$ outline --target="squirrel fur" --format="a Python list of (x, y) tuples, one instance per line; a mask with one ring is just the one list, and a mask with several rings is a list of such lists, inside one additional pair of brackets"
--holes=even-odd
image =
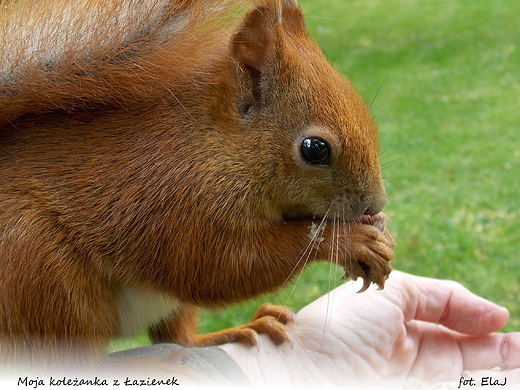
[[(344, 266), (346, 275), (382, 286), (391, 269), (393, 239), (385, 228), (381, 212), (386, 200), (380, 168), (377, 130), (368, 108), (348, 81), (332, 67), (308, 35), (302, 13), (295, 0), (3, 0), (0, 19), (0, 364), (51, 365), (66, 362), (83, 366), (103, 360), (108, 340), (148, 328), (154, 341), (173, 341), (186, 346), (209, 346), (235, 341), (255, 342), (256, 332), (272, 332), (276, 342), (284, 342), (284, 322), (291, 321), (287, 309), (265, 305), (250, 324), (206, 335), (196, 334), (197, 308), (226, 306), (278, 289), (311, 260), (328, 260)], [(318, 163), (302, 155), (302, 143), (306, 138), (327, 146), (327, 159)]]

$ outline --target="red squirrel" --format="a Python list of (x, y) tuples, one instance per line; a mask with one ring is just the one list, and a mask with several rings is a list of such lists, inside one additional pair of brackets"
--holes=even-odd
[(365, 279), (364, 289), (373, 282), (382, 288), (391, 268), (394, 241), (385, 227), (384, 207), (386, 196), (380, 169), (377, 130), (366, 104), (346, 79), (329, 64), (315, 42), (309, 38), (302, 12), (295, 0), (48, 0), (3, 0), (0, 19), (0, 364), (50, 365), (64, 361), (84, 366), (104, 360), (106, 345), (112, 338), (131, 335), (147, 327), (153, 341), (170, 341), (186, 346), (209, 346), (238, 341), (254, 344), (258, 333), (267, 331), (278, 344), (286, 340), (284, 323), (292, 319), (288, 308), (264, 305), (249, 324), (208, 334), (197, 334), (198, 308), (217, 308), (280, 289), (310, 261), (327, 260), (342, 265), (348, 277)]

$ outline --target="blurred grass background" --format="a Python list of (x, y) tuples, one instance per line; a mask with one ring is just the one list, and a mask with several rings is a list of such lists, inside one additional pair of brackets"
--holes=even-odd
[[(389, 227), (397, 242), (394, 268), (418, 275), (456, 280), (474, 292), (508, 308), (512, 317), (504, 331), (520, 331), (520, 15), (520, 3), (516, 0), (298, 0), (305, 12), (310, 33), (319, 43), (325, 54), (352, 82), (371, 107), (379, 126), (383, 169), (389, 201), (385, 211), (390, 217)], [(248, 322), (260, 304), (266, 301), (286, 305), (298, 310), (339, 284), (341, 273), (325, 263), (309, 267), (299, 280), (278, 293), (222, 311), (205, 313), (201, 320), (201, 330), (207, 332)], [(146, 336), (132, 340), (132, 346), (147, 343)]]

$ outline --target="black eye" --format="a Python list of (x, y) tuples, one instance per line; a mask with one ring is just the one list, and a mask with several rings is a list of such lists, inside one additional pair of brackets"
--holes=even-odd
[(304, 157), (309, 163), (314, 164), (328, 164), (330, 159), (330, 149), (327, 143), (321, 139), (317, 138), (307, 138), (303, 140), (301, 149)]

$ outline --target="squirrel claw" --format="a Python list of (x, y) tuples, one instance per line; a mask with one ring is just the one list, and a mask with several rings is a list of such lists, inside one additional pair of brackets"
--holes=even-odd
[(372, 282), (368, 279), (363, 279), (363, 284), (362, 288), (356, 293), (361, 293), (365, 291), (370, 287), (371, 283)]

